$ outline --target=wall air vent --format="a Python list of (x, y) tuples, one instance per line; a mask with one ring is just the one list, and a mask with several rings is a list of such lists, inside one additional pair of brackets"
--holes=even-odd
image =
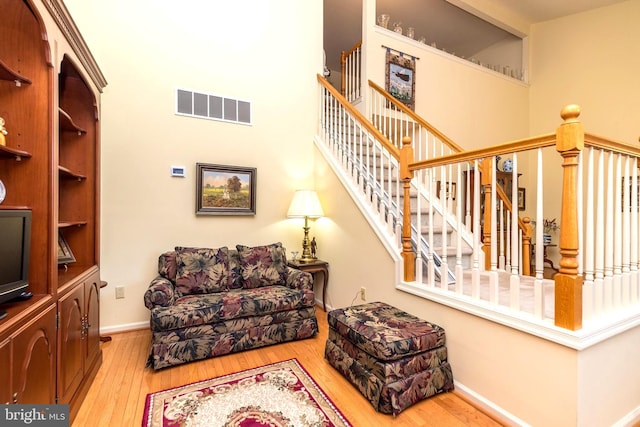
[(215, 94), (210, 94), (184, 89), (176, 89), (176, 114), (193, 117), (224, 121), (229, 122), (247, 125), (251, 125), (251, 103), (248, 101), (230, 98)]

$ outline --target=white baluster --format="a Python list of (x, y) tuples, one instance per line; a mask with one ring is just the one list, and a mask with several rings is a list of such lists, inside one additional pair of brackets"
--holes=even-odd
[(617, 309), (621, 307), (622, 272), (622, 235), (623, 231), (622, 222), (622, 192), (620, 187), (622, 183), (622, 174), (621, 155), (617, 154), (616, 159), (614, 194), (615, 198), (614, 213), (614, 233), (613, 238), (614, 242), (613, 277), (613, 309)]
[(640, 296), (640, 284), (638, 266), (638, 261), (639, 252), (638, 247), (640, 239), (638, 237), (639, 228), (638, 225), (639, 218), (638, 211), (638, 195), (638, 175), (637, 171), (638, 165), (638, 159), (634, 157), (632, 161), (631, 168), (632, 172), (631, 185), (631, 239), (630, 269), (631, 273), (630, 287), (631, 289), (630, 296), (630, 302), (633, 304), (638, 304)]
[(613, 304), (613, 286), (614, 264), (614, 218), (616, 214), (614, 202), (614, 189), (618, 190), (618, 186), (614, 181), (614, 177), (613, 160), (614, 154), (610, 152), (608, 156), (607, 176), (606, 203), (607, 208), (606, 213), (605, 236), (609, 236), (604, 241), (604, 255), (605, 259), (604, 270), (603, 303), (603, 309), (604, 313), (608, 313), (612, 310)]

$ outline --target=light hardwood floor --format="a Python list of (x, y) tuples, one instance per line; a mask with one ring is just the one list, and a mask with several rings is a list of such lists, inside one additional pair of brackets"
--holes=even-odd
[[(141, 426), (146, 394), (153, 392), (279, 361), (296, 358), (354, 426), (479, 426), (500, 426), (501, 424), (468, 403), (455, 392), (441, 394), (413, 405), (395, 417), (376, 412), (368, 401), (323, 358), (324, 346), (328, 332), (326, 313), (318, 308), (317, 313), (320, 331), (314, 338), (233, 354), (156, 371), (144, 367), (149, 348), (151, 335), (149, 330), (139, 330), (112, 335), (112, 342), (102, 343), (103, 363), (73, 423), (72, 427), (99, 426)], [(452, 366), (454, 377), (456, 369)]]

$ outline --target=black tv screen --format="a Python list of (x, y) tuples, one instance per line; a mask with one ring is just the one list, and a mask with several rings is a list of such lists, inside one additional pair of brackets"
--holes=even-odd
[(29, 263), (31, 220), (31, 210), (6, 209), (6, 210), (0, 209), (0, 303), (5, 302), (18, 296), (28, 288), (29, 278)]

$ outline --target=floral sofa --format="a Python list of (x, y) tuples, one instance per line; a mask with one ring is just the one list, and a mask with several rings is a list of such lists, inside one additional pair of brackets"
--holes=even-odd
[(158, 263), (159, 276), (152, 281), (144, 296), (145, 305), (150, 311), (150, 325), (152, 333), (152, 343), (147, 365), (156, 369), (273, 344), (312, 337), (318, 333), (312, 275), (287, 266), (284, 247), (279, 243), (253, 247), (237, 245), (235, 250), (227, 248), (197, 248), (177, 247), (172, 251), (161, 254)]

